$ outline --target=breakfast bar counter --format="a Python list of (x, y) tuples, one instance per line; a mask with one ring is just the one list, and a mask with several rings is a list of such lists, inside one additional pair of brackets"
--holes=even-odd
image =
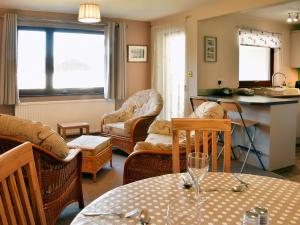
[(265, 96), (258, 95), (250, 96), (241, 96), (235, 95), (233, 96), (226, 97), (222, 96), (206, 96), (209, 97), (207, 98), (215, 101), (216, 100), (223, 100), (221, 99), (231, 100), (235, 101), (241, 104), (260, 105), (276, 105), (287, 104), (298, 103), (298, 99), (296, 96), (292, 98), (287, 98), (289, 97), (284, 96), (281, 98), (277, 97), (277, 98)]
[[(208, 99), (214, 101), (230, 100), (238, 102), (240, 104), (243, 111), (243, 115), (244, 119), (254, 120), (259, 122), (255, 140), (254, 142), (256, 149), (262, 152), (262, 160), (267, 170), (271, 171), (291, 166), (295, 163), (295, 154), (297, 122), (298, 110), (299, 106), (297, 97), (293, 98), (276, 98), (256, 95), (254, 96), (204, 96)], [(249, 142), (245, 134), (242, 129), (237, 129), (232, 138), (232, 145), (235, 146), (239, 145), (248, 146)], [(251, 153), (248, 158), (247, 163), (255, 166), (261, 168), (256, 156)], [(236, 113), (229, 113), (229, 117), (239, 119), (239, 115)], [(244, 161), (244, 154), (241, 154), (240, 160)]]

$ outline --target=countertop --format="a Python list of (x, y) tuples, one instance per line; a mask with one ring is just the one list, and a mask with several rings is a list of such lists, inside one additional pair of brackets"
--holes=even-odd
[[(214, 101), (220, 100), (218, 101), (220, 101), (223, 99), (235, 101), (241, 104), (245, 104), (262, 105), (272, 105), (289, 104), (298, 103), (298, 99), (297, 97), (289, 98), (277, 98), (258, 95), (250, 96), (240, 96), (236, 95), (230, 96), (212, 96), (214, 95), (204, 96), (202, 95), (202, 97), (205, 97)], [(190, 98), (194, 98), (201, 97), (201, 96), (193, 96)]]

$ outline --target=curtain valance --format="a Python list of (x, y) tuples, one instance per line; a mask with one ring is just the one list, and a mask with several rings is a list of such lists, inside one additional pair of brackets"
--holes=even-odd
[(239, 43), (242, 45), (256, 46), (274, 48), (280, 48), (281, 46), (281, 34), (277, 33), (262, 31), (251, 29), (240, 28), (239, 31)]

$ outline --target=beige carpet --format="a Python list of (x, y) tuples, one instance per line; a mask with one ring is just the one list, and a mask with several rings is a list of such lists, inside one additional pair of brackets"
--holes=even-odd
[[(113, 150), (113, 168), (109, 168), (109, 162), (97, 175), (97, 180), (95, 184), (92, 180), (92, 176), (87, 174), (83, 174), (83, 192), (86, 205), (104, 193), (118, 186), (122, 185), (123, 175), (123, 168), (127, 155), (119, 150)], [(249, 166), (245, 166), (245, 173), (282, 178), (286, 178), (295, 181), (300, 182), (300, 150), (297, 155), (296, 165), (292, 168), (287, 169), (275, 172), (277, 173), (268, 172)], [(66, 225), (70, 224), (73, 219), (80, 211), (77, 204), (72, 204), (64, 210), (59, 219), (56, 225)], [(235, 172), (239, 171), (241, 164), (239, 161), (232, 161), (232, 170)]]

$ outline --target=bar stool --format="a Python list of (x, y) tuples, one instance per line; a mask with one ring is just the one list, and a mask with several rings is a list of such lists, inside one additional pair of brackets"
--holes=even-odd
[[(217, 103), (220, 104), (220, 103), (217, 98), (213, 97), (197, 96), (191, 96), (190, 99), (190, 101), (193, 112), (195, 111), (195, 109), (203, 103), (208, 101), (212, 101)], [(222, 132), (218, 132), (218, 136), (217, 141), (218, 144), (224, 144), (224, 137), (222, 136)], [(232, 146), (231, 148), (232, 156), (233, 160), (236, 160), (236, 156), (234, 152)], [(222, 153), (224, 149), (224, 145), (218, 156), (217, 157), (218, 160), (219, 158)], [(226, 117), (224, 119), (228, 117), (225, 115)]]
[[(249, 141), (249, 147), (248, 145), (246, 156), (240, 171), (240, 173), (242, 173), (244, 169), (246, 163), (250, 152), (252, 151), (256, 154), (257, 158), (263, 169), (264, 170), (266, 170), (261, 159), (261, 157), (262, 153), (255, 148), (254, 142), (256, 135), (256, 131), (258, 123), (258, 121), (244, 119), (242, 115), (242, 109), (240, 105), (237, 102), (229, 100), (224, 99), (220, 99), (218, 100), (221, 105), (226, 111), (227, 113), (229, 112), (236, 113), (239, 115), (240, 119), (231, 118), (232, 124), (232, 134), (234, 133), (237, 127), (241, 127), (245, 131)], [(249, 130), (253, 127), (253, 131), (251, 136)]]
[(208, 98), (200, 96), (196, 96), (194, 97), (190, 97), (190, 101), (193, 113), (195, 110), (195, 109), (203, 103), (209, 100), (208, 99)]

